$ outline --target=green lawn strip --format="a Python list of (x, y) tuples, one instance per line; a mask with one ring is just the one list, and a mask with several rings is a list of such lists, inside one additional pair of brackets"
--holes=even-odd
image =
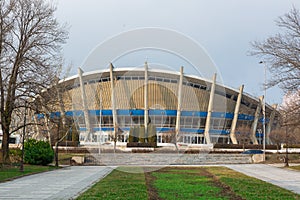
[(141, 168), (137, 169), (131, 168), (129, 170), (118, 168), (97, 183), (77, 198), (82, 200), (89, 199), (104, 199), (108, 200), (111, 199), (116, 200), (114, 199), (139, 200), (148, 199), (147, 190), (144, 173), (138, 173), (124, 172), (125, 171), (131, 171), (135, 172), (139, 171), (141, 172)]
[(47, 171), (51, 170), (56, 169), (56, 168), (52, 166), (48, 166), (30, 165), (24, 165), (24, 172), (20, 172), (20, 167), (18, 166), (12, 166), (1, 168), (0, 169), (0, 182), (1, 182), (24, 176), (26, 175), (38, 173)]
[(295, 170), (299, 170), (300, 172), (300, 165), (296, 165), (298, 166), (289, 166), (289, 168)]
[(150, 173), (156, 178), (153, 184), (157, 191), (160, 198), (168, 200), (169, 199), (228, 199), (230, 197), (222, 196), (222, 192), (223, 188), (217, 187), (214, 183), (212, 177), (208, 177), (200, 172), (205, 168), (195, 168), (187, 170), (188, 169), (179, 169), (170, 168), (161, 170)]
[(269, 199), (276, 199), (280, 200), (285, 199), (285, 200), (292, 199), (300, 199), (300, 195), (296, 194), (284, 189), (279, 187), (257, 179), (250, 177), (227, 168), (221, 167), (210, 167), (206, 169), (211, 173), (215, 175), (221, 182), (231, 187), (232, 190), (238, 195), (248, 200)]

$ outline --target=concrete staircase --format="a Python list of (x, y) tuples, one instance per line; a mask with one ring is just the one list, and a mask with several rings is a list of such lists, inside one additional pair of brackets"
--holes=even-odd
[(90, 154), (85, 157), (85, 165), (105, 165), (109, 166), (132, 165), (147, 165), (145, 166), (152, 165), (194, 165), (217, 164), (247, 164), (252, 163), (251, 155), (243, 154), (207, 154), (203, 153), (199, 154), (188, 154), (166, 153), (103, 153), (101, 154)]

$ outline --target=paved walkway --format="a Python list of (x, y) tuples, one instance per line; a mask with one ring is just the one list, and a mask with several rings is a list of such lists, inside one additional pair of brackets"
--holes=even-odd
[(270, 183), (294, 192), (300, 194), (300, 172), (292, 170), (279, 168), (278, 167), (262, 164), (245, 164), (241, 165), (223, 165), (229, 168), (245, 174)]
[(64, 199), (71, 199), (76, 196), (81, 192), (87, 189), (94, 183), (108, 174), (114, 169), (109, 167), (103, 166), (73, 166), (70, 167), (43, 173), (27, 176), (17, 179), (8, 182), (0, 183), (0, 199)]

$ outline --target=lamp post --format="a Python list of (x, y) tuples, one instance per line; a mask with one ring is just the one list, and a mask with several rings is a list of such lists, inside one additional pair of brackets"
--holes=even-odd
[(21, 159), (20, 168), (20, 172), (24, 172), (24, 152), (25, 148), (24, 144), (25, 140), (26, 128), (25, 124), (26, 126), (26, 120), (27, 104), (25, 100), (24, 107), (24, 118), (23, 125), (22, 140), (22, 152)]
[(288, 147), (289, 149), (288, 144), (289, 141), (288, 136), (289, 138), (288, 131), (288, 123), (287, 114), (285, 111), (284, 115), (285, 114), (284, 118), (285, 132), (286, 151), (285, 154), (286, 152), (285, 161), (285, 165), (283, 166), (288, 167), (289, 167), (289, 163), (288, 152)]
[(259, 64), (263, 64), (264, 66), (264, 90), (263, 107), (263, 161), (265, 161), (265, 152), (266, 146), (265, 148), (266, 144), (266, 65), (264, 61), (260, 61)]

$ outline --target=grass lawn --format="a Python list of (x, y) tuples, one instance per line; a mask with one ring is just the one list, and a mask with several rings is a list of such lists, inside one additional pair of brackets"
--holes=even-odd
[(294, 199), (300, 199), (300, 195), (298, 195), (287, 190), (283, 189), (279, 187), (265, 182), (242, 174), (230, 169), (222, 167), (210, 167), (212, 168), (207, 168), (209, 172), (213, 174), (223, 183), (229, 186), (234, 192), (236, 194), (248, 200), (267, 199), (276, 199), (280, 200), (285, 199), (283, 200)]
[(115, 170), (101, 181), (97, 183), (91, 188), (80, 196), (78, 199), (163, 199), (247, 199), (285, 199), (300, 199), (300, 195), (298, 195), (286, 190), (262, 181), (247, 176), (226, 168), (224, 167), (195, 167), (191, 168), (185, 167), (168, 167), (155, 171), (136, 173), (130, 173), (122, 172), (125, 170)]
[[(83, 200), (88, 199), (98, 199), (113, 200), (120, 199), (135, 200), (139, 200), (148, 199), (147, 190), (144, 173), (127, 173), (119, 170), (115, 170), (107, 176), (101, 181), (96, 184), (86, 192), (78, 198)], [(140, 171), (142, 169), (135, 169)]]
[(234, 193), (228, 192), (227, 188), (223, 188), (221, 184), (216, 180), (214, 180), (213, 176), (207, 172), (206, 168), (167, 168), (150, 173), (155, 177), (152, 185), (157, 191), (158, 197), (166, 200), (177, 199), (232, 199), (236, 197)]
[(10, 179), (19, 177), (30, 174), (47, 171), (55, 169), (55, 167), (49, 166), (28, 165), (27, 165), (24, 165), (24, 172), (21, 172), (19, 171), (20, 167), (18, 166), (14, 166), (2, 168), (0, 168), (0, 182), (5, 181)]
[(300, 172), (300, 165), (296, 165), (298, 166), (289, 166), (290, 169), (299, 170)]

